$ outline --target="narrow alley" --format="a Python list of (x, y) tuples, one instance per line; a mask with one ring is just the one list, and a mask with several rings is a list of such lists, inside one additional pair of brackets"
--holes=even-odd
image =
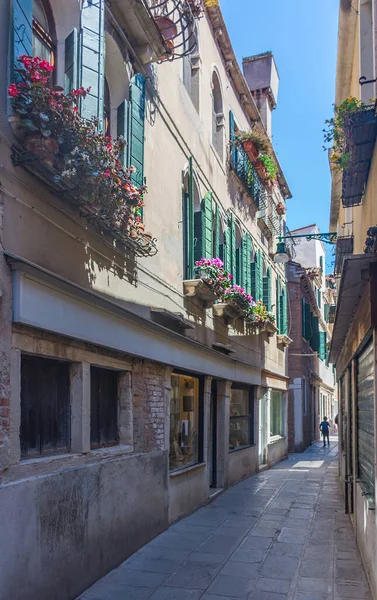
[(338, 481), (338, 447), (336, 438), (332, 438), (330, 448), (323, 448), (322, 443), (315, 444), (302, 454), (291, 455), (273, 469), (248, 478), (219, 496), (215, 501), (174, 525), (139, 551), (80, 596), (80, 600), (224, 600), (228, 599), (257, 600), (370, 600), (371, 596), (349, 519), (344, 513), (344, 504)]

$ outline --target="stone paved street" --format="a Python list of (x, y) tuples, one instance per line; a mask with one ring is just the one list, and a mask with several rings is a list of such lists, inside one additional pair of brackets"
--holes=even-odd
[(343, 501), (338, 484), (337, 442), (334, 437), (329, 450), (318, 443), (300, 455), (292, 455), (274, 468), (251, 477), (228, 490), (213, 502), (173, 526), (138, 552), (80, 596), (81, 600), (223, 600), (231, 599), (256, 600), (372, 600), (349, 520), (344, 513)]

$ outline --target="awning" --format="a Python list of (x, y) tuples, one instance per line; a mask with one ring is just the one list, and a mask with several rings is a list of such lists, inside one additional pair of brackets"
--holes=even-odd
[(333, 363), (337, 361), (343, 346), (349, 329), (352, 323), (360, 298), (364, 284), (369, 278), (369, 265), (377, 261), (377, 255), (363, 255), (355, 255), (345, 258), (341, 281), (340, 283), (338, 301), (335, 319), (329, 356), (329, 361)]

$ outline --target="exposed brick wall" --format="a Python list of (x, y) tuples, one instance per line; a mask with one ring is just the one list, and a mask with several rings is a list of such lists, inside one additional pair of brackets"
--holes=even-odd
[(302, 429), (303, 427), (303, 442), (301, 447), (296, 447), (295, 441), (294, 412), (294, 394), (292, 389), (289, 393), (288, 416), (288, 443), (289, 451), (300, 451), (308, 447), (314, 440), (318, 438), (318, 434), (314, 426), (317, 421), (318, 406), (317, 393), (314, 403), (312, 395), (312, 387), (309, 383), (318, 372), (318, 358), (315, 356), (305, 356), (313, 353), (308, 342), (303, 338), (302, 331), (302, 301), (304, 294), (301, 285), (301, 274), (302, 268), (298, 265), (288, 264), (288, 294), (290, 310), (289, 313), (289, 327), (292, 343), (289, 347), (288, 356), (288, 366), (291, 385), (295, 385), (293, 380), (301, 379), (301, 392), (302, 404), (304, 403), (304, 398), (302, 389), (304, 377), (306, 381), (306, 387), (308, 414), (304, 415), (304, 408), (302, 405), (303, 416)]
[(134, 448), (136, 452), (150, 452), (165, 449), (166, 423), (166, 416), (168, 413), (168, 403), (170, 396), (170, 370), (164, 365), (145, 360), (135, 360), (133, 374), (133, 395), (134, 401), (133, 405), (134, 415), (133, 421), (134, 433)]

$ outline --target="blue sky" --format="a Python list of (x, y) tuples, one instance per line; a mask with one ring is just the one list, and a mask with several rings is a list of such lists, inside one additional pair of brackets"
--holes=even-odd
[[(241, 65), (243, 57), (267, 51), (273, 51), (280, 78), (278, 103), (273, 115), (273, 139), (275, 149), (293, 196), (287, 203), (287, 222), (290, 230), (316, 222), (322, 232), (327, 232), (329, 227), (330, 177), (327, 154), (322, 150), (324, 121), (331, 116), (335, 93), (335, 75), (339, 0), (263, 0), (220, 0), (221, 7), (238, 60)], [(331, 262), (331, 252), (327, 252), (327, 266), (329, 271)]]

